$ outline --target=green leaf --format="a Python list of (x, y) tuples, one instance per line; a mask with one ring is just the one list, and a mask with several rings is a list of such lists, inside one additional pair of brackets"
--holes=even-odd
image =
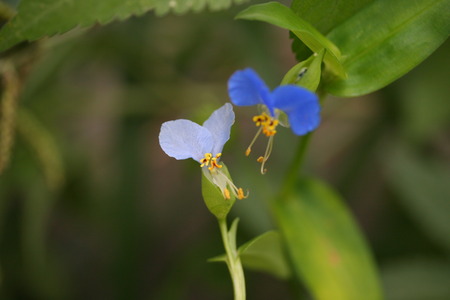
[(400, 145), (390, 151), (391, 155), (386, 159), (386, 173), (390, 186), (393, 188), (404, 207), (425, 231), (436, 241), (450, 250), (450, 187), (449, 185), (450, 171), (444, 162), (430, 161), (416, 154), (409, 148), (403, 145)]
[(3, 51), (23, 41), (33, 41), (43, 37), (63, 33), (76, 27), (86, 27), (94, 25), (95, 23), (106, 24), (116, 19), (123, 20), (133, 15), (141, 15), (150, 10), (155, 10), (156, 15), (163, 15), (171, 11), (177, 14), (181, 14), (191, 11), (199, 11), (205, 9), (208, 5), (211, 10), (216, 10), (228, 8), (233, 3), (242, 3), (248, 0), (193, 0), (189, 1), (181, 0), (104, 0), (100, 1), (84, 0), (22, 0), (19, 5), (17, 14), (11, 21), (4, 26), (0, 32), (0, 51)]
[(326, 90), (333, 95), (346, 97), (366, 94), (377, 90), (391, 83), (412, 69), (425, 59), (446, 40), (450, 32), (450, 0), (411, 0), (406, 3), (402, 0), (376, 0), (328, 33), (327, 37), (337, 45), (342, 53), (342, 63), (348, 75), (348, 79), (334, 78), (326, 85)]
[(275, 276), (281, 279), (286, 279), (290, 277), (291, 273), (284, 251), (283, 252), (281, 237), (279, 233), (275, 231), (269, 231), (253, 239), (241, 246), (238, 250), (242, 263), (246, 268), (266, 272)]
[[(325, 35), (332, 29), (336, 27), (374, 0), (319, 0), (321, 1), (313, 0), (292, 0), (291, 8), (296, 14), (314, 26), (320, 32)], [(299, 61), (306, 59), (311, 53), (305, 45), (294, 36), (293, 46), (293, 50), (296, 56)]]
[(295, 190), (274, 202), (274, 211), (282, 234), (293, 262), (293, 267), (317, 300), (334, 300), (371, 300), (382, 299), (379, 283), (373, 261), (369, 250), (355, 222), (339, 197), (328, 187), (319, 181), (310, 179), (302, 179), (295, 186)]
[(269, 3), (255, 5), (251, 6), (239, 13), (236, 17), (238, 19), (242, 19), (263, 21), (291, 31), (309, 47), (312, 51), (317, 53), (324, 48), (327, 50), (325, 54), (324, 61), (334, 74), (345, 79), (346, 75), (345, 70), (339, 60), (340, 60), (341, 54), (338, 48), (329, 40), (325, 37), (310, 24), (298, 16), (289, 8), (277, 2), (267, 2)]
[[(225, 199), (220, 189), (207, 178), (202, 171), (202, 195), (205, 203), (210, 212), (214, 215), (219, 219), (224, 219), (227, 215), (235, 202), (235, 196), (231, 193), (231, 199)], [(224, 163), (222, 161), (222, 172), (230, 178), (228, 170)]]
[(208, 259), (207, 261), (210, 262), (225, 262), (225, 263), (227, 262), (227, 258), (226, 254), (221, 254), (223, 255), (216, 256)]

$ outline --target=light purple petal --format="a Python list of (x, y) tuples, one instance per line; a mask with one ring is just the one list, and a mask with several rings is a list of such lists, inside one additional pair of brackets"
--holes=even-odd
[(317, 96), (309, 90), (293, 85), (284, 85), (275, 89), (272, 93), (272, 99), (275, 107), (285, 112), (288, 116), (289, 122), (294, 133), (298, 135), (303, 135), (317, 128), (320, 122), (320, 105)]
[(190, 158), (192, 158), (197, 161), (203, 158), (205, 153), (209, 153), (212, 152), (214, 141), (212, 136), (209, 130), (189, 120), (180, 119), (173, 121), (169, 121), (162, 124), (159, 138), (160, 146), (166, 154), (179, 160)]
[(233, 73), (228, 82), (228, 90), (231, 102), (238, 106), (249, 106), (259, 104), (264, 104), (269, 107), (269, 109), (273, 114), (273, 110), (271, 107), (271, 103), (269, 94), (270, 92), (268, 88), (262, 79), (258, 75), (254, 70), (249, 68), (237, 71)]
[(213, 112), (209, 118), (204, 122), (203, 127), (209, 130), (212, 136), (214, 143), (212, 153), (214, 155), (221, 152), (225, 143), (229, 140), (231, 127), (234, 123), (235, 117), (231, 103), (226, 103), (225, 105)]

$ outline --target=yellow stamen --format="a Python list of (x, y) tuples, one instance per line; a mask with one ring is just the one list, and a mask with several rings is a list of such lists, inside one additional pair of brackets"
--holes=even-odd
[(253, 119), (254, 122), (257, 127), (261, 127), (262, 129), (263, 134), (264, 134), (269, 137), (275, 135), (276, 133), (276, 128), (280, 122), (276, 119), (275, 119), (265, 113), (265, 112), (260, 115), (254, 116)]
[(221, 156), (222, 154), (220, 153), (216, 154), (215, 158), (211, 153), (205, 153), (203, 158), (199, 161), (201, 163), (200, 167), (209, 166), (208, 169), (211, 171), (215, 169), (216, 168), (222, 168), (222, 165), (219, 165), (218, 160)]
[(246, 195), (245, 196), (242, 188), (238, 188), (237, 193), (237, 197), (240, 201), (241, 200), (248, 197), (248, 194)]
[(230, 199), (231, 197), (229, 190), (226, 188), (224, 188), (223, 192), (225, 199)]
[(249, 156), (251, 152), (251, 149), (256, 140), (262, 131), (262, 127), (260, 127), (257, 132), (255, 136), (248, 147), (245, 153), (246, 156)]
[(252, 119), (254, 123), (255, 121), (256, 126), (258, 126), (258, 127), (264, 124), (270, 120), (270, 117), (265, 113), (263, 113), (263, 114), (255, 116)]
[(206, 166), (208, 166), (210, 161), (212, 157), (212, 154), (211, 153), (207, 153), (205, 154), (204, 155), (204, 159), (203, 157), (200, 161), (201, 165), (201, 167)]
[(211, 165), (208, 169), (211, 171), (215, 168), (222, 168), (223, 166), (218, 164), (217, 160), (217, 156), (211, 159)]
[(264, 112), (260, 115), (254, 116), (252, 120), (259, 129), (249, 146), (246, 150), (245, 155), (249, 156), (251, 152), (251, 148), (255, 142), (258, 136), (262, 133), (268, 137), (269, 139), (267, 147), (264, 156), (260, 156), (257, 160), (257, 162), (261, 163), (261, 173), (263, 174), (267, 171), (264, 167), (265, 163), (268, 159), (272, 151), (273, 139), (274, 135), (277, 133), (276, 128), (279, 124), (279, 120), (278, 119), (268, 115), (268, 114)]
[(258, 162), (262, 163), (261, 164), (261, 174), (265, 174), (267, 171), (268, 170), (264, 168), (265, 162), (267, 161), (271, 154), (273, 146), (273, 140), (274, 136), (273, 135), (269, 137), (269, 139), (264, 156), (259, 158), (258, 157)]
[(275, 135), (277, 131), (276, 130), (277, 125), (278, 127), (279, 121), (277, 120), (271, 119), (264, 124), (263, 129), (263, 134), (264, 134), (269, 137)]
[(220, 169), (212, 171), (207, 171), (204, 168), (204, 172), (208, 172), (212, 178), (214, 184), (219, 187), (222, 192), (224, 199), (231, 199), (231, 194), (235, 197), (240, 200), (248, 197), (248, 191), (246, 196), (242, 188), (237, 188), (236, 186), (228, 176), (223, 173)]

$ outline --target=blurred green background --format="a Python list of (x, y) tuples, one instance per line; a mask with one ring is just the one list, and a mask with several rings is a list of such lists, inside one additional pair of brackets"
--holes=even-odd
[[(202, 123), (212, 111), (228, 101), (226, 86), (229, 76), (237, 69), (252, 67), (274, 88), (295, 62), (288, 33), (267, 24), (232, 20), (241, 6), (225, 12), (210, 12), (158, 18), (151, 14), (86, 30), (76, 30), (40, 43), (35, 60), (29, 64), (29, 73), (20, 99), (15, 143), (9, 168), (0, 176), (0, 299), (232, 299), (232, 285), (225, 265), (207, 263), (207, 259), (223, 252), (219, 231), (214, 217), (207, 211), (201, 196), (199, 167), (194, 161), (177, 161), (165, 155), (158, 145), (159, 128), (164, 121), (183, 118)], [(450, 126), (449, 83), (450, 43), (446, 42), (422, 64), (401, 79), (374, 94), (350, 99), (328, 98), (323, 108), (323, 123), (314, 134), (306, 165), (306, 172), (330, 183), (343, 195), (371, 246), (381, 274), (387, 299), (450, 299)], [(253, 108), (235, 108), (237, 122), (222, 155), (236, 184), (250, 190), (250, 197), (236, 203), (231, 215), (241, 218), (238, 239), (241, 243), (274, 227), (266, 202), (277, 190), (298, 140), (287, 128), (279, 130), (266, 175), (261, 175), (256, 158), (266, 147), (262, 138), (254, 148), (254, 157), (246, 158), (243, 154), (256, 131), (252, 122)], [(294, 282), (283, 282), (268, 275), (246, 271), (248, 299), (297, 299), (304, 290)]]

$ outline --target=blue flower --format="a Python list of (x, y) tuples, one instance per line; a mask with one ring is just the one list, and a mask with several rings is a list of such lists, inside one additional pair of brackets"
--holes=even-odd
[(237, 188), (230, 179), (220, 170), (222, 167), (219, 162), (224, 144), (229, 140), (231, 127), (233, 125), (235, 117), (231, 104), (227, 103), (220, 108), (213, 112), (211, 116), (204, 122), (202, 126), (189, 120), (181, 119), (173, 121), (169, 121), (162, 124), (159, 136), (160, 146), (166, 154), (178, 160), (191, 158), (199, 162), (206, 177), (214, 184), (219, 187), (225, 199), (230, 199), (229, 187), (233, 194), (239, 199), (245, 198), (242, 188)]
[[(247, 156), (250, 154), (252, 145), (261, 132), (269, 138), (269, 140), (265, 155), (258, 158), (258, 162), (262, 163), (261, 172), (265, 174), (264, 164), (270, 155), (272, 148), (273, 140), (278, 125), (290, 126), (295, 135), (304, 135), (312, 131), (317, 128), (320, 122), (320, 108), (318, 97), (312, 92), (304, 88), (294, 85), (284, 85), (277, 87), (272, 92), (254, 70), (247, 68), (247, 69), (236, 71), (230, 78), (228, 82), (228, 90), (231, 102), (238, 106), (263, 105), (263, 112), (259, 115), (252, 117), (255, 124), (259, 129), (255, 137), (246, 151)], [(284, 123), (280, 120), (281, 112), (284, 112), (287, 116), (290, 125)]]

